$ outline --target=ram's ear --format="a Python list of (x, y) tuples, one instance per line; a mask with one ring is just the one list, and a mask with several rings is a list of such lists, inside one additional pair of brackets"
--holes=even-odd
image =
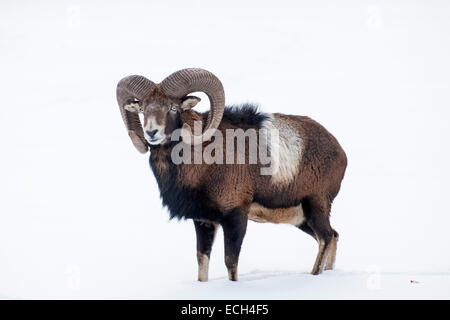
[(128, 111), (137, 113), (142, 111), (142, 109), (140, 105), (136, 102), (131, 102), (133, 103), (130, 103), (124, 106), (124, 108)]
[(187, 96), (182, 99), (181, 108), (182, 111), (188, 110), (192, 108), (202, 100), (198, 97), (194, 96)]

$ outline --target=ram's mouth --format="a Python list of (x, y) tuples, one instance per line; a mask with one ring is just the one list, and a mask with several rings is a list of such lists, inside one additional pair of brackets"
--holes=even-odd
[(153, 139), (148, 139), (147, 142), (149, 145), (157, 145), (162, 144), (165, 140), (165, 138), (155, 138)]

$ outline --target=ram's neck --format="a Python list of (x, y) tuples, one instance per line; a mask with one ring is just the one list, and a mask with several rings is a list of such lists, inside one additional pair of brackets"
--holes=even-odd
[(160, 146), (154, 147), (152, 146), (150, 150), (150, 158), (149, 160), (150, 166), (161, 188), (162, 184), (170, 183), (170, 180), (174, 179), (175, 173), (172, 171), (176, 171), (176, 168), (171, 159), (171, 154), (172, 146)]
[[(177, 165), (173, 162), (171, 157), (173, 148), (176, 146), (176, 143), (165, 146), (153, 147), (151, 148), (150, 165), (158, 183), (161, 192), (164, 192), (170, 188), (175, 184), (180, 187), (187, 188), (195, 188), (199, 185), (204, 174), (208, 167), (200, 164), (194, 164), (193, 158), (189, 163), (182, 163)], [(195, 151), (191, 150), (192, 154)]]

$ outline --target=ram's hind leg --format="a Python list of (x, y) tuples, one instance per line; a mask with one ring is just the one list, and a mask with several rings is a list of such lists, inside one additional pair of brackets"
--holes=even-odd
[(301, 225), (297, 226), (300, 229), (311, 236), (312, 237), (317, 241), (317, 240), (316, 236), (314, 232), (309, 226), (305, 220)]
[(329, 250), (327, 260), (325, 267), (325, 270), (333, 270), (336, 258), (337, 244), (337, 243), (339, 239), (339, 235), (333, 228), (333, 236)]
[(217, 228), (216, 224), (197, 221), (194, 221), (196, 231), (197, 241), (197, 249), (198, 271), (198, 281), (208, 281), (209, 259)]
[(306, 219), (306, 226), (300, 228), (304, 231), (312, 235), (317, 241), (319, 245), (319, 248), (315, 262), (311, 273), (314, 275), (320, 274), (325, 269), (332, 268), (334, 261), (336, 247), (335, 232), (331, 227), (329, 221), (329, 206), (325, 201), (321, 201), (321, 199), (309, 198), (302, 203)]

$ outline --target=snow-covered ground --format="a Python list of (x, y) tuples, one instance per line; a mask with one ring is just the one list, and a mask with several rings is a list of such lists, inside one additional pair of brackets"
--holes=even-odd
[[(446, 1), (230, 1), (68, 1), (1, 1), (0, 8), (0, 144), (0, 298), (244, 298), (287, 299), (306, 298), (450, 298), (450, 214), (448, 206), (450, 152), (449, 148), (450, 84), (450, 2)], [(309, 275), (318, 248), (312, 238), (291, 226), (250, 223), (240, 258), (240, 283), (228, 282), (223, 261), (223, 235), (219, 232), (211, 257), (210, 283), (196, 283), (195, 235), (192, 222), (168, 221), (168, 214), (161, 206), (156, 184), (146, 157), (136, 152), (125, 131), (115, 99), (115, 87), (119, 79), (130, 74), (142, 74), (156, 81), (183, 67), (202, 67), (216, 73), (224, 83), (228, 103), (257, 102), (264, 111), (308, 115), (322, 123), (336, 136), (348, 154), (349, 164), (344, 183), (332, 209), (332, 226), (341, 233), (336, 269), (319, 276)], [(200, 110), (208, 108), (204, 98)]]

